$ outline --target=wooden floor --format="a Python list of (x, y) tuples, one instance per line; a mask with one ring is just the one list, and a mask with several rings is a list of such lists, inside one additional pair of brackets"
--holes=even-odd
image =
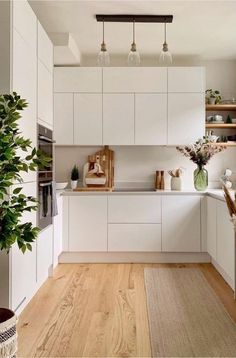
[[(18, 357), (151, 357), (149, 331), (143, 273), (145, 267), (158, 267), (158, 264), (61, 264), (56, 268), (54, 277), (49, 279), (39, 291), (21, 315), (18, 324)], [(232, 318), (236, 321), (236, 304), (233, 298), (233, 292), (213, 267), (209, 264), (193, 264), (189, 265), (172, 265), (177, 267), (183, 266), (198, 267), (203, 273), (225, 306)]]

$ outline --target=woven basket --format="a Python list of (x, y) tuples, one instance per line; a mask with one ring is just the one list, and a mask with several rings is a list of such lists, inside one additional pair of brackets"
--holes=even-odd
[(0, 358), (12, 358), (16, 357), (17, 345), (17, 335), (16, 328), (17, 318), (13, 311), (12, 311), (8, 309), (0, 308)]

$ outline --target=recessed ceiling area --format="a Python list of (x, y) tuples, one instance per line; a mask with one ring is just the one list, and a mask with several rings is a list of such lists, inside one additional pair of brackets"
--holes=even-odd
[[(82, 57), (92, 57), (96, 62), (96, 56), (99, 50), (102, 39), (102, 23), (96, 21), (95, 14), (148, 14), (153, 15), (170, 14), (174, 16), (173, 23), (167, 25), (167, 37), (170, 50), (174, 57), (195, 56), (203, 60), (236, 60), (236, 33), (235, 29), (236, 19), (236, 1), (230, 1), (111, 1), (61, 1), (57, 0), (45, 1), (29, 1), (38, 18), (49, 34), (54, 33), (68, 33), (72, 34)], [(132, 40), (132, 23), (105, 23), (105, 41), (111, 56), (127, 56)], [(136, 28), (136, 40), (141, 56), (158, 56), (163, 42), (163, 34), (164, 28), (163, 24), (155, 24), (137, 23)]]

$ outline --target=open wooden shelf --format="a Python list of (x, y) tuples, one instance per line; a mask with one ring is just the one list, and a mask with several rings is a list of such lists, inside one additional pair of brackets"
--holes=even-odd
[(236, 147), (236, 142), (232, 142), (231, 141), (227, 142), (223, 143), (225, 142), (220, 142), (212, 143), (219, 146), (233, 147)]
[(234, 124), (222, 123), (206, 123), (206, 128), (224, 128), (233, 129), (235, 128), (236, 130), (236, 124), (232, 123)]
[(226, 104), (212, 105), (208, 105), (210, 104), (206, 105), (206, 111), (236, 111), (236, 104)]

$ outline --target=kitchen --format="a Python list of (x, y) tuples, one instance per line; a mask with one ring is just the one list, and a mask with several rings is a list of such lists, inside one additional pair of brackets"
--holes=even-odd
[[(236, 305), (234, 300), (235, 280), (235, 234), (222, 189), (222, 182), (228, 187), (233, 198), (236, 181), (235, 155), (236, 75), (236, 61), (233, 46), (224, 47), (222, 39), (214, 43), (209, 32), (209, 21), (215, 24), (223, 19), (222, 12), (233, 15), (234, 3), (215, 2), (214, 15), (209, 19), (210, 2), (202, 2), (202, 13), (197, 12), (198, 2), (144, 2), (140, 1), (138, 6), (131, 2), (41, 1), (6, 1), (0, 3), (2, 32), (7, 36), (0, 43), (3, 55), (1, 68), (1, 93), (10, 93), (14, 90), (29, 103), (19, 122), (21, 132), (54, 161), (38, 170), (23, 173), (23, 193), (40, 199), (39, 211), (25, 214), (23, 220), (41, 228), (32, 248), (23, 255), (17, 244), (13, 245), (9, 253), (1, 252), (0, 306), (10, 309), (18, 316), (18, 352), (19, 356), (183, 356), (233, 356), (236, 349), (235, 338)], [(184, 148), (196, 142), (206, 156), (198, 165), (195, 157), (187, 155)], [(192, 344), (167, 343), (177, 328), (176, 324), (169, 325), (172, 316), (174, 322), (180, 321), (178, 340), (185, 340), (185, 331)], [(219, 31), (230, 42), (234, 15)], [(202, 26), (197, 37), (194, 24), (201, 19)], [(224, 345), (224, 331), (228, 333), (228, 350)], [(215, 350), (211, 347), (213, 336), (218, 338)], [(220, 317), (223, 328), (214, 320), (214, 315)], [(206, 332), (203, 328), (207, 323), (214, 325)], [(158, 59), (164, 40), (162, 58)], [(186, 301), (182, 300), (184, 292), (188, 292)], [(198, 320), (194, 331), (191, 323)], [(165, 300), (170, 312), (165, 311)], [(155, 335), (157, 328), (162, 334)], [(206, 136), (202, 143), (197, 141)], [(209, 317), (211, 309), (215, 313)]]

